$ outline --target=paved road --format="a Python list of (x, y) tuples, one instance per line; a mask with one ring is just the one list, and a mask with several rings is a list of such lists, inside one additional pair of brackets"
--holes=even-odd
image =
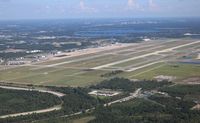
[[(0, 118), (4, 119), (2, 118), (15, 117), (25, 115), (36, 114), (34, 113), (38, 114), (41, 113), (45, 113), (58, 110), (61, 110), (62, 108), (61, 103), (60, 105), (56, 105), (56, 106), (45, 109), (33, 111), (18, 113), (6, 115), (0, 116)], [(19, 90), (30, 91), (34, 91), (44, 93), (48, 93), (54, 95), (58, 97), (61, 97), (65, 95), (65, 94), (58, 92), (48, 90), (36, 89), (23, 88), (19, 87), (14, 87), (4, 86), (0, 86), (0, 88), (14, 90)]]
[[(124, 102), (128, 101), (137, 97), (138, 97), (138, 96), (141, 92), (142, 88), (137, 89), (134, 93), (129, 94), (131, 95), (130, 96), (117, 100), (104, 104), (104, 106), (111, 106), (112, 104)], [(76, 113), (75, 113), (68, 115), (60, 116), (63, 117), (68, 117), (82, 114), (84, 113), (82, 112), (78, 112)], [(88, 109), (87, 108), (84, 112), (86, 112), (86, 113), (95, 109), (94, 106), (93, 108)]]
[(111, 102), (103, 105), (105, 106), (109, 106), (113, 104), (121, 102), (119, 103), (124, 102), (125, 102), (137, 97), (138, 97), (138, 96), (140, 93), (142, 88), (140, 88), (135, 91), (135, 92), (130, 94), (130, 96), (117, 100)]
[(0, 88), (14, 90), (18, 90), (31, 91), (35, 91), (39, 92), (52, 94), (56, 96), (61, 97), (65, 95), (65, 94), (58, 92), (49, 90), (37, 89), (26, 88), (16, 87), (4, 86), (0, 86)]
[(0, 119), (11, 117), (14, 117), (21, 116), (34, 114), (45, 113), (53, 111), (60, 110), (62, 109), (62, 106), (60, 105), (58, 105), (47, 109), (45, 109), (34, 111), (19, 113), (6, 115), (0, 116)]
[[(62, 106), (60, 105), (58, 105), (47, 109), (45, 109), (34, 111), (20, 113), (12, 114), (1, 116), (0, 117), (0, 118), (4, 119), (2, 118), (15, 117), (24, 115), (28, 115), (36, 113), (45, 113), (57, 110), (61, 110), (62, 108)], [(35, 91), (49, 93), (57, 96), (60, 97), (64, 96), (64, 94), (57, 92), (42, 90), (36, 89), (32, 89), (13, 87), (4, 86), (0, 86), (0, 88), (8, 89), (17, 90)], [(103, 105), (105, 106), (109, 106), (113, 104), (118, 103), (125, 102), (137, 97), (141, 91), (141, 88), (138, 89), (133, 93), (130, 94), (130, 96), (117, 100), (110, 102), (106, 104)], [(60, 116), (63, 117), (68, 117), (82, 114), (83, 112), (79, 112), (75, 113), (68, 115)], [(90, 109), (86, 109), (84, 112), (88, 112), (95, 109), (96, 108), (92, 108)]]

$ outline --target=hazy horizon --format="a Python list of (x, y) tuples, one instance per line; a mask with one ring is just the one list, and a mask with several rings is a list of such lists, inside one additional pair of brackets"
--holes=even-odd
[(88, 19), (114, 18), (168, 18), (168, 17), (172, 18), (176, 17), (177, 18), (200, 18), (199, 10), (200, 11), (199, 5), (200, 7), (200, 1), (194, 0), (186, 1), (188, 0), (166, 0), (168, 1), (160, 0), (108, 0), (110, 1), (102, 0), (45, 0), (40, 1), (38, 0), (0, 0), (0, 20), (22, 20), (26, 19), (30, 20), (35, 19)]

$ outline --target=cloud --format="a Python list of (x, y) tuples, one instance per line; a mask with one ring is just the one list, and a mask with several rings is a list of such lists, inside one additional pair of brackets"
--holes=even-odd
[(148, 0), (149, 8), (151, 10), (155, 10), (159, 9), (158, 5), (156, 4), (155, 3), (153, 0)]
[(129, 7), (130, 7), (134, 6), (135, 2), (134, 0), (128, 0), (128, 4), (127, 2), (128, 6)]
[(141, 5), (141, 1), (137, 0), (128, 0), (127, 3), (126, 9), (125, 10), (139, 12), (143, 12), (147, 9), (146, 8), (142, 3)]
[(79, 2), (79, 6), (81, 10), (85, 10), (87, 7), (85, 5), (84, 1), (82, 0)]
[(154, 10), (158, 10), (159, 8), (159, 6), (153, 1), (155, 0), (142, 0), (144, 1), (140, 0), (128, 0), (127, 3), (127, 5), (126, 10), (130, 10), (143, 11)]
[(137, 4), (136, 0), (128, 0), (127, 3), (128, 10), (129, 9), (139, 9), (140, 7), (138, 3)]
[(79, 9), (83, 12), (88, 12), (92, 13), (97, 11), (95, 8), (91, 7), (90, 7), (86, 5), (84, 0), (80, 0), (79, 5)]

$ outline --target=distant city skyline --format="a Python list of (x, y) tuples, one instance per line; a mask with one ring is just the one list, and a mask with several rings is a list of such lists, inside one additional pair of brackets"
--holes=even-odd
[(200, 0), (0, 0), (0, 20), (26, 19), (54, 19), (77, 18), (123, 18), (127, 17), (131, 18), (146, 17), (200, 17)]

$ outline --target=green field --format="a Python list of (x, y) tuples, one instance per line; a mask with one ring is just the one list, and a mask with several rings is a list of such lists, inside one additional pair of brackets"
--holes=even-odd
[(60, 66), (69, 67), (69, 66), (72, 67), (82, 67), (89, 68), (94, 67), (105, 64), (119, 60), (121, 60), (126, 58), (128, 58), (124, 56), (112, 55), (106, 55), (108, 56), (104, 56), (96, 58), (89, 60), (84, 60), (77, 62), (75, 62), (67, 64), (60, 65)]
[[(182, 60), (184, 55), (190, 54), (197, 51), (194, 49), (199, 42), (194, 42), (195, 44), (189, 40), (181, 39), (170, 43), (171, 40), (164, 42), (154, 41), (156, 42), (143, 42), (139, 44), (130, 46), (126, 48), (122, 48), (118, 50), (103, 51), (101, 52), (78, 56), (65, 58), (51, 61), (46, 61), (41, 63), (33, 64), (22, 66), (16, 66), (18, 67), (2, 70), (0, 70), (0, 81), (5, 82), (17, 83), (24, 84), (45, 85), (58, 86), (86, 86), (97, 83), (105, 79), (108, 79), (114, 77), (123, 77), (133, 79), (152, 79), (156, 76), (161, 75), (169, 76), (173, 76), (177, 78), (176, 82), (188, 77), (199, 76), (200, 70), (199, 65), (191, 64), (179, 64), (177, 60)], [(133, 70), (132, 72), (128, 71), (125, 71), (119, 74), (105, 77), (101, 76), (117, 70)], [(181, 50), (171, 50), (169, 49), (182, 45)], [(156, 52), (162, 50), (164, 51), (162, 53)], [(162, 61), (162, 63), (158, 63), (156, 62)], [(136, 70), (133, 68), (140, 68)], [(193, 50), (187, 50), (191, 48)], [(151, 63), (156, 63), (152, 65)], [(98, 69), (91, 69), (96, 68)]]
[[(12, 69), (4, 70), (6, 71), (0, 73), (0, 79), (1, 81), (18, 83), (26, 84), (45, 85), (68, 86), (87, 86), (101, 81), (108, 78), (109, 77), (101, 77), (102, 74), (108, 73), (113, 70), (108, 71), (102, 70), (91, 70), (91, 71), (68, 68), (55, 67), (41, 68), (36, 69), (33, 67), (27, 66), (25, 67), (21, 67)], [(157, 76), (161, 75), (168, 76), (172, 76), (176, 77), (176, 82), (178, 82), (186, 78), (191, 77), (195, 77), (200, 76), (200, 69), (199, 65), (188, 64), (172, 63), (158, 63), (154, 65), (153, 65), (131, 72), (124, 72), (110, 77), (115, 77), (115, 76), (128, 78), (133, 79), (152, 79)]]
[(156, 67), (160, 65), (154, 65), (155, 69), (149, 70), (144, 70), (144, 69), (137, 72), (138, 73), (134, 72), (132, 76), (130, 74), (131, 78), (144, 79), (152, 79), (157, 76), (161, 75), (168, 76), (172, 76), (176, 77), (176, 81), (179, 81), (189, 77), (193, 77), (200, 76), (200, 67), (199, 65), (189, 64), (173, 63), (166, 63), (168, 64), (163, 64), (163, 65), (157, 68)]
[(144, 62), (144, 58), (140, 58), (140, 59), (133, 60), (119, 64), (114, 65), (111, 67), (125, 67), (135, 64), (139, 63)]
[(12, 82), (26, 84), (46, 85), (69, 86), (81, 86), (88, 85), (97, 81), (97, 80), (101, 81), (100, 75), (106, 72), (102, 71), (87, 71), (74, 69), (66, 68), (48, 68), (36, 69), (32, 69), (32, 67), (19, 67), (21, 68), (10, 69), (6, 71), (0, 73), (1, 78), (0, 79), (3, 81), (8, 82)]

